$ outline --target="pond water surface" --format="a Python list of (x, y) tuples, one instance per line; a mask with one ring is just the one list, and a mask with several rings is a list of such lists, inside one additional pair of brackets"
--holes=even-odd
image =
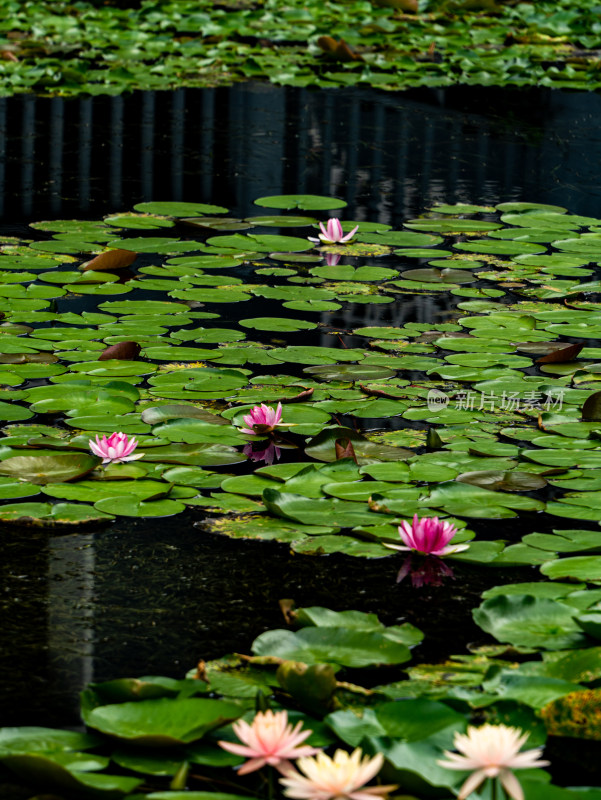
[[(574, 213), (599, 216), (601, 199), (601, 98), (596, 95), (540, 91), (457, 89), (394, 94), (363, 90), (311, 91), (250, 84), (231, 88), (71, 100), (19, 97), (0, 100), (0, 234), (23, 233), (27, 221), (62, 218), (97, 218), (147, 200), (181, 200), (220, 203), (241, 216), (257, 211), (252, 202), (256, 196), (299, 192), (338, 196), (349, 202), (348, 217), (398, 225), (435, 202), (491, 204), (512, 200), (559, 203)], [(483, 635), (468, 615), (483, 588), (505, 581), (534, 579), (534, 567), (510, 571), (456, 568), (456, 580), (441, 588), (414, 589), (408, 584), (395, 584), (398, 562), (331, 556), (316, 558), (289, 554), (285, 545), (221, 540), (192, 527), (200, 512), (165, 519), (115, 522), (108, 530), (63, 535), (4, 528), (0, 614), (0, 714), (4, 724), (78, 725), (77, 693), (88, 681), (147, 674), (182, 675), (199, 660), (246, 648), (261, 631), (282, 624), (277, 600), (290, 597), (298, 604), (377, 611), (387, 624), (406, 619), (426, 632), (426, 643), (415, 653), (418, 659), (439, 659)], [(407, 303), (390, 323), (430, 321), (447, 303), (423, 296)], [(380, 318), (369, 306), (354, 306), (352, 324), (372, 324)], [(478, 536), (502, 536), (503, 522), (477, 521)], [(524, 532), (535, 529), (535, 518), (519, 520)]]

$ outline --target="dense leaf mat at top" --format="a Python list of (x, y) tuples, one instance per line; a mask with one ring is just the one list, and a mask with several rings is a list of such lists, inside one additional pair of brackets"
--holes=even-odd
[[(601, 22), (597, 0), (542, 2), (497, 2), (493, 0), (393, 0), (372, 3), (356, 0), (349, 2), (289, 0), (283, 9), (280, 0), (212, 3), (208, 0), (142, 0), (139, 4), (74, 2), (62, 0), (0, 0), (0, 74), (2, 95), (26, 92), (66, 96), (85, 94), (115, 94), (134, 89), (167, 89), (188, 86), (214, 87), (248, 79), (264, 79), (280, 85), (336, 87), (362, 84), (392, 90), (421, 86), (441, 87), (455, 84), (513, 86), (539, 86), (593, 90), (601, 86), (598, 69)], [(110, 226), (128, 223), (132, 229), (166, 230), (170, 223), (159, 220), (150, 223), (133, 215), (115, 214), (107, 221)]]
[[(280, 541), (302, 554), (342, 553), (363, 558), (395, 557), (387, 545), (398, 543), (398, 523), (415, 515), (450, 517), (458, 528), (455, 542), (470, 545), (450, 558), (495, 566), (537, 566), (547, 576), (601, 582), (601, 538), (588, 530), (601, 522), (601, 359), (597, 267), (601, 260), (601, 220), (570, 214), (565, 208), (533, 203), (502, 203), (496, 208), (461, 204), (436, 206), (396, 231), (385, 225), (361, 223), (351, 243), (314, 245), (306, 235), (345, 204), (336, 198), (311, 195), (259, 197), (258, 206), (277, 209), (273, 216), (249, 218), (245, 234), (215, 231), (214, 220), (229, 219), (227, 208), (203, 203), (153, 202), (99, 221), (56, 220), (32, 224), (32, 239), (13, 239), (0, 247), (0, 515), (5, 525), (69, 528), (81, 524), (105, 525), (117, 517), (157, 518), (186, 512), (202, 533)], [(105, 464), (90, 451), (89, 441), (117, 431), (137, 438), (136, 461)], [(443, 298), (448, 310), (442, 322), (396, 324), (407, 298), (421, 294)], [(522, 542), (511, 533), (475, 540), (469, 523), (483, 531), (482, 520), (502, 520), (538, 514)], [(282, 403), (282, 419), (274, 431), (248, 433), (247, 417), (255, 405)], [(71, 310), (84, 288), (97, 296), (81, 314)], [(337, 310), (354, 314), (355, 323), (341, 329)], [(360, 324), (372, 306), (382, 324)], [(314, 217), (286, 213), (301, 208)]]

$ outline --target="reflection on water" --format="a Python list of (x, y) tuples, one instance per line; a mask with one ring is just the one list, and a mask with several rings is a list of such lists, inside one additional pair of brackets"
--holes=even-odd
[(574, 213), (597, 213), (601, 191), (601, 96), (545, 90), (507, 90), (458, 87), (397, 94), (358, 89), (314, 90), (275, 87), (267, 84), (245, 84), (226, 89), (183, 89), (170, 93), (135, 92), (132, 96), (86, 98), (67, 100), (21, 96), (0, 99), (0, 218), (6, 221), (46, 217), (93, 216), (126, 209), (143, 200), (166, 199), (217, 202), (245, 215), (258, 195), (305, 192), (341, 195), (349, 202), (353, 216), (395, 223), (419, 212), (434, 201), (492, 203), (502, 200), (524, 199), (567, 205)]

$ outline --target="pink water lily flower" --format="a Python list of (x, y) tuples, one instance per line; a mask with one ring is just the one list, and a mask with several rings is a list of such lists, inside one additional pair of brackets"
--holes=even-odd
[(330, 218), (325, 226), (321, 221), (319, 224), (321, 231), (318, 238), (308, 237), (309, 240), (316, 243), (332, 244), (349, 242), (352, 238), (358, 229), (358, 225), (349, 233), (345, 235), (342, 228), (341, 222), (336, 218)]
[(243, 420), (247, 427), (239, 429), (242, 433), (255, 434), (264, 434), (273, 431), (280, 422), (282, 415), (282, 404), (280, 402), (276, 409), (270, 406), (263, 404), (253, 407), (248, 415), (243, 416)]
[(449, 761), (439, 760), (438, 764), (448, 769), (459, 770), (472, 770), (472, 773), (463, 784), (458, 795), (458, 800), (464, 800), (488, 778), (498, 778), (508, 795), (515, 800), (524, 800), (523, 790), (512, 770), (547, 766), (549, 762), (540, 759), (542, 751), (541, 747), (519, 752), (529, 735), (518, 728), (502, 724), (496, 725), (486, 724), (480, 727), (467, 726), (467, 734), (454, 733), (454, 747), (460, 752), (443, 751)]
[(465, 544), (448, 545), (457, 532), (455, 526), (436, 517), (432, 518), (425, 517), (420, 520), (416, 513), (411, 524), (404, 520), (398, 528), (399, 535), (404, 544), (403, 546), (386, 544), (389, 548), (402, 551), (413, 550), (426, 555), (443, 556), (462, 551), (468, 549), (469, 545)]
[(89, 444), (90, 448), (95, 455), (103, 459), (102, 464), (112, 463), (120, 463), (139, 459), (143, 457), (145, 453), (132, 454), (139, 443), (134, 436), (130, 438), (125, 434), (121, 432), (114, 432), (108, 438), (104, 434), (101, 439), (96, 434), (96, 440), (89, 439)]
[(279, 781), (284, 787), (284, 795), (295, 800), (374, 800), (374, 797), (386, 795), (397, 786), (365, 786), (380, 770), (385, 760), (380, 752), (372, 758), (363, 755), (361, 749), (357, 748), (351, 754), (341, 749), (337, 750), (332, 758), (321, 752), (314, 758), (302, 758), (296, 763), (301, 772), (292, 769)]
[(232, 725), (235, 734), (243, 744), (221, 741), (217, 742), (221, 747), (229, 752), (250, 758), (238, 769), (238, 774), (246, 774), (259, 769), (266, 765), (272, 766), (285, 775), (292, 767), (289, 760), (319, 753), (319, 748), (301, 744), (313, 732), (309, 729), (302, 730), (302, 720), (293, 727), (289, 722), (286, 710), (275, 712), (268, 710), (256, 714), (251, 725), (240, 719)]

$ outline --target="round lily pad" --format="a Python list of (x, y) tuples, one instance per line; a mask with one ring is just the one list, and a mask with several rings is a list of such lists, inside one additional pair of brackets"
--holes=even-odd
[(146, 214), (163, 214), (168, 216), (183, 217), (204, 214), (216, 214), (227, 213), (228, 209), (220, 206), (201, 203), (169, 201), (153, 201), (136, 204), (133, 208), (138, 212)]
[(290, 332), (313, 329), (317, 327), (317, 323), (302, 320), (287, 318), (265, 317), (259, 317), (261, 318), (243, 319), (238, 322), (243, 327), (259, 330), (279, 332)]
[(532, 647), (548, 650), (560, 650), (584, 646), (587, 640), (575, 620), (577, 609), (549, 598), (534, 597), (529, 595), (513, 595), (491, 597), (472, 613), (476, 623), (500, 641), (519, 646)]
[(298, 194), (296, 195), (285, 195), (267, 196), (259, 198), (254, 201), (256, 205), (270, 208), (293, 209), (297, 208), (303, 210), (327, 210), (343, 208), (348, 205), (345, 201), (334, 198), (315, 195), (308, 195)]
[(134, 743), (139, 746), (171, 746), (192, 742), (201, 738), (211, 730), (238, 718), (243, 712), (243, 707), (227, 701), (205, 698), (168, 698), (159, 698), (97, 706), (89, 710), (84, 710), (83, 715), (86, 725), (103, 733)]
[(60, 503), (53, 505), (49, 503), (35, 503), (23, 503), (7, 504), (0, 506), (0, 520), (4, 522), (24, 526), (46, 527), (79, 525), (112, 521), (114, 517), (110, 514), (96, 509), (89, 505)]
[(93, 455), (79, 453), (67, 454), (62, 452), (55, 455), (23, 455), (10, 457), (0, 462), (0, 474), (35, 484), (57, 483), (83, 476), (99, 465), (99, 459)]
[(169, 499), (151, 500), (146, 501), (136, 499), (138, 498), (127, 495), (109, 497), (95, 502), (94, 506), (97, 510), (111, 514), (120, 516), (139, 517), (161, 517), (170, 516), (180, 513), (185, 510), (185, 505), (181, 502)]
[(337, 364), (331, 365), (318, 365), (304, 368), (303, 372), (316, 376), (318, 379), (326, 381), (343, 381), (376, 380), (388, 378), (395, 376), (394, 371), (385, 367), (369, 365)]

